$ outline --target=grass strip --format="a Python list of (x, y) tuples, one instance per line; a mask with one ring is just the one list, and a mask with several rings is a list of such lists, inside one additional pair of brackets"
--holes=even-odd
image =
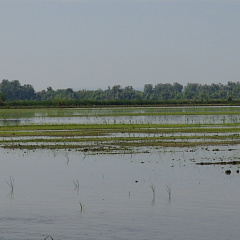
[(0, 127), (0, 137), (6, 137), (41, 136), (57, 136), (61, 137), (74, 136), (98, 136), (116, 133), (124, 133), (129, 134), (134, 133), (155, 134), (159, 134), (190, 133), (194, 134), (207, 133), (216, 133), (214, 134), (223, 133), (240, 133), (240, 128), (234, 127), (211, 127), (213, 128), (208, 127), (204, 128), (205, 127), (190, 127), (180, 128), (174, 127), (170, 128), (161, 128), (147, 127), (147, 128), (135, 126), (116, 126), (116, 128), (110, 127), (112, 128), (103, 128), (102, 126), (98, 129), (96, 125), (93, 125), (92, 128), (78, 129), (71, 128), (66, 129), (64, 126), (62, 129), (58, 127), (58, 131), (56, 128), (46, 130), (46, 128), (33, 130), (32, 128), (25, 128), (21, 130), (12, 129), (11, 131), (7, 130), (3, 131)]
[(72, 109), (64, 108), (66, 109), (54, 108), (49, 109), (0, 109), (0, 119), (16, 118), (24, 118), (41, 117), (45, 118), (54, 117), (104, 117), (135, 116), (159, 116), (184, 115), (188, 116), (193, 115), (240, 115), (240, 108), (222, 109), (218, 109), (208, 108), (204, 109), (200, 108), (185, 108), (184, 111), (180, 108), (118, 108), (116, 112), (114, 108), (87, 109)]
[(227, 135), (221, 136), (223, 135), (207, 136), (170, 136), (148, 137), (104, 137), (76, 138), (67, 137), (63, 138), (64, 137), (56, 138), (48, 138), (28, 139), (0, 140), (0, 143), (37, 143), (41, 142), (45, 143), (64, 142), (106, 142), (110, 142), (118, 141), (116, 142), (133, 141), (160, 141), (158, 140), (165, 141), (174, 141), (179, 140), (183, 141), (200, 140), (221, 140), (232, 139), (230, 140), (240, 139), (239, 135), (235, 135)]
[(119, 143), (104, 143), (104, 145), (98, 144), (100, 145), (87, 144), (83, 145), (73, 144), (59, 144), (49, 145), (45, 144), (37, 145), (32, 145), (12, 144), (7, 144), (2, 146), (3, 148), (12, 149), (30, 149), (28, 150), (35, 149), (78, 149), (78, 151), (87, 152), (100, 151), (107, 152), (105, 151), (110, 152), (113, 150), (127, 150), (131, 149), (134, 151), (133, 147), (186, 147), (207, 146), (230, 145), (235, 145), (240, 144), (240, 140), (236, 140), (238, 141), (226, 141), (218, 142), (220, 141), (202, 142), (160, 142), (156, 141), (146, 142), (127, 142), (127, 141)]

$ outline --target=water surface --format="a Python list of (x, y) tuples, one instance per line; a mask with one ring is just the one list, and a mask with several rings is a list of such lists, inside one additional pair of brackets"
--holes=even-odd
[(128, 107), (106, 108), (74, 108), (52, 109), (0, 109), (0, 125), (33, 124), (49, 124), (86, 123), (91, 124), (100, 123), (104, 124), (107, 123), (111, 124), (116, 123), (130, 123), (135, 124), (154, 123), (165, 124), (169, 123), (176, 124), (195, 124), (228, 123), (236, 123), (240, 121), (240, 108), (235, 106), (233, 107), (213, 106), (215, 107)]
[[(240, 146), (226, 147), (218, 147), (218, 151), (214, 148), (199, 148), (189, 149), (171, 148), (149, 149), (151, 153), (116, 155), (107, 154), (99, 155), (85, 155), (77, 151), (42, 151), (0, 150), (1, 161), (0, 176), (1, 205), (0, 210), (0, 235), (2, 240), (28, 240), (43, 239), (50, 234), (54, 239), (101, 239), (168, 239), (172, 240), (201, 239), (237, 239), (240, 233), (239, 227), (240, 213), (240, 199), (238, 165), (231, 166), (227, 165), (203, 166), (194, 163), (203, 161), (238, 160)], [(14, 177), (14, 192), (8, 187), (9, 176)], [(155, 186), (155, 199), (152, 190), (150, 185)], [(225, 174), (225, 170), (232, 170), (230, 175)], [(166, 190), (166, 185), (171, 189), (171, 195)], [(73, 184), (79, 181), (79, 189)], [(83, 207), (81, 212), (80, 202)]]

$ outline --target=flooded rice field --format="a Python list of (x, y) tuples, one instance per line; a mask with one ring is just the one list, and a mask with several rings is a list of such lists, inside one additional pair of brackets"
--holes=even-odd
[[(132, 113), (129, 108), (119, 110), (119, 116), (107, 116), (114, 124), (98, 122), (99, 127), (90, 122), (81, 122), (82, 125), (71, 125), (64, 122), (62, 114), (43, 118), (39, 123), (36, 116), (31, 116), (39, 110), (30, 111), (22, 117), (12, 117), (2, 119), (0, 130), (0, 189), (1, 193), (0, 218), (0, 240), (41, 240), (45, 239), (64, 240), (86, 239), (90, 240), (120, 239), (141, 239), (197, 240), (208, 239), (238, 239), (240, 215), (240, 193), (239, 189), (240, 175), (240, 159), (239, 124), (237, 112), (239, 108), (204, 108), (205, 112), (217, 111), (222, 114), (178, 115), (168, 115), (167, 112), (189, 112), (200, 111), (194, 108), (187, 109), (137, 109), (134, 114), (144, 111), (149, 116), (125, 116), (120, 113), (128, 114)], [(190, 117), (199, 118), (201, 122), (183, 121), (165, 124), (163, 120), (157, 124), (152, 119), (170, 117)], [(121, 125), (119, 118), (126, 119), (126, 117), (147, 118), (147, 122), (127, 122)], [(100, 114), (110, 114), (110, 109), (98, 110), (94, 118), (101, 118)], [(91, 115), (91, 109), (69, 109), (65, 113), (85, 111)], [(76, 124), (75, 120), (89, 117), (66, 116)], [(215, 122), (205, 122), (204, 117), (214, 117)], [(54, 125), (47, 125), (49, 119), (56, 119)], [(34, 119), (29, 126), (28, 119)], [(117, 115), (116, 109), (113, 114)]]
[[(1, 239), (11, 240), (43, 239), (50, 234), (53, 239), (182, 239), (236, 239), (239, 235), (240, 205), (240, 197), (239, 184), (240, 178), (238, 165), (199, 165), (195, 163), (208, 162), (230, 161), (239, 157), (240, 150), (236, 148), (229, 151), (229, 147), (220, 147), (217, 152), (213, 147), (207, 149), (199, 147), (192, 149), (162, 149), (143, 154), (95, 155), (85, 155), (79, 152), (39, 150), (35, 151), (7, 150), (1, 150), (1, 202), (0, 233)], [(13, 189), (6, 183), (10, 183), (10, 176), (13, 180)], [(230, 174), (225, 173), (230, 170)]]
[(223, 115), (202, 115), (201, 117), (194, 115), (190, 116), (190, 115), (184, 116), (186, 115), (167, 115), (161, 116), (122, 116), (114, 117), (110, 116), (98, 117), (93, 116), (89, 117), (82, 116), (74, 117), (34, 117), (14, 119), (8, 119), (0, 120), (0, 126), (2, 125), (29, 124), (89, 124), (138, 124), (151, 123), (156, 124), (158, 123), (165, 124), (169, 123), (174, 124), (190, 124), (223, 123), (235, 123), (240, 122), (240, 116), (233, 115), (229, 115), (226, 117)]
[(168, 123), (175, 124), (195, 124), (218, 123), (235, 123), (240, 122), (240, 108), (235, 106), (233, 107), (218, 107), (174, 107), (170, 108), (160, 107), (133, 107), (101, 108), (75, 108), (53, 109), (0, 109), (0, 125), (31, 124), (59, 124), (63, 123), (94, 124), (110, 124), (121, 123), (132, 124), (155, 123), (164, 124)]

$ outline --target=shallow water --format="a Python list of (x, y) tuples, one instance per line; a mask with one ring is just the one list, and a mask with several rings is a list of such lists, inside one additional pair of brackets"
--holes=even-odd
[(129, 124), (214, 124), (231, 123), (235, 123), (240, 122), (240, 115), (165, 115), (153, 116), (122, 116), (114, 117), (110, 116), (108, 117), (87, 117), (83, 116), (75, 117), (38, 117), (26, 118), (8, 119), (0, 120), (0, 126), (10, 125), (33, 124), (124, 124), (122, 123)]
[[(91, 124), (99, 123), (106, 124), (104, 123), (112, 124), (116, 123), (139, 124), (149, 123), (164, 124), (207, 124), (216, 123), (214, 124), (223, 123), (236, 123), (240, 121), (240, 108), (235, 106), (233, 107), (218, 107), (167, 107), (129, 107), (107, 108), (75, 108), (53, 109), (0, 109), (0, 126), (6, 125), (35, 124), (63, 124), (70, 123)], [(209, 115), (195, 115), (198, 113), (206, 113)], [(224, 115), (214, 115), (217, 113), (224, 113)], [(232, 111), (236, 114), (231, 115)], [(181, 113), (181, 115), (177, 115), (176, 113)], [(144, 114), (139, 116), (136, 114)], [(131, 117), (127, 114), (133, 115)], [(156, 113), (161, 115), (155, 115)], [(192, 113), (193, 115), (187, 115)]]
[[(27, 240), (43, 239), (50, 234), (55, 240), (96, 239), (159, 239), (179, 240), (194, 239), (238, 239), (240, 232), (239, 228), (240, 212), (240, 193), (239, 188), (240, 174), (237, 173), (238, 165), (231, 166), (225, 165), (206, 166), (196, 165), (195, 162), (208, 161), (230, 161), (238, 158), (240, 151), (240, 146), (233, 147), (218, 147), (218, 152), (214, 147), (189, 149), (171, 148), (163, 148), (152, 150), (147, 154), (119, 155), (85, 155), (76, 151), (52, 151), (44, 150), (38, 151), (0, 150), (0, 189), (1, 193), (0, 218), (0, 238), (4, 240)], [(14, 186), (13, 193), (6, 182), (10, 181), (9, 176), (14, 177)], [(166, 189), (166, 185), (171, 189), (171, 199)], [(232, 170), (230, 175), (224, 174), (227, 169)], [(155, 185), (155, 200), (151, 187)], [(73, 184), (79, 181), (79, 190)], [(82, 212), (79, 202), (83, 205)]]

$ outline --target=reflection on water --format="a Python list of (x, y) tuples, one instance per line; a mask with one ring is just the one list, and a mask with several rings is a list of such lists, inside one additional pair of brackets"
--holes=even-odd
[[(1, 150), (0, 185), (1, 196), (0, 215), (0, 235), (3, 240), (28, 240), (43, 239), (50, 234), (55, 239), (150, 239), (168, 239), (172, 240), (183, 239), (238, 239), (239, 234), (240, 206), (240, 198), (238, 165), (210, 165), (206, 166), (196, 165), (197, 162), (208, 161), (232, 160), (239, 156), (240, 146), (235, 146), (229, 152), (227, 147), (219, 147), (218, 152), (215, 148), (175, 149), (164, 148), (153, 151), (147, 154), (119, 155), (84, 155), (76, 151), (20, 151)], [(9, 198), (9, 183), (10, 176), (14, 179), (13, 198)], [(227, 169), (231, 169), (231, 175), (224, 174)], [(171, 190), (171, 199), (169, 202), (169, 190)], [(153, 187), (155, 191), (153, 202)]]
[(17, 125), (25, 123), (25, 124), (28, 122), (25, 118), (24, 120), (18, 119), (7, 119), (1, 120), (0, 118), (0, 126)]

